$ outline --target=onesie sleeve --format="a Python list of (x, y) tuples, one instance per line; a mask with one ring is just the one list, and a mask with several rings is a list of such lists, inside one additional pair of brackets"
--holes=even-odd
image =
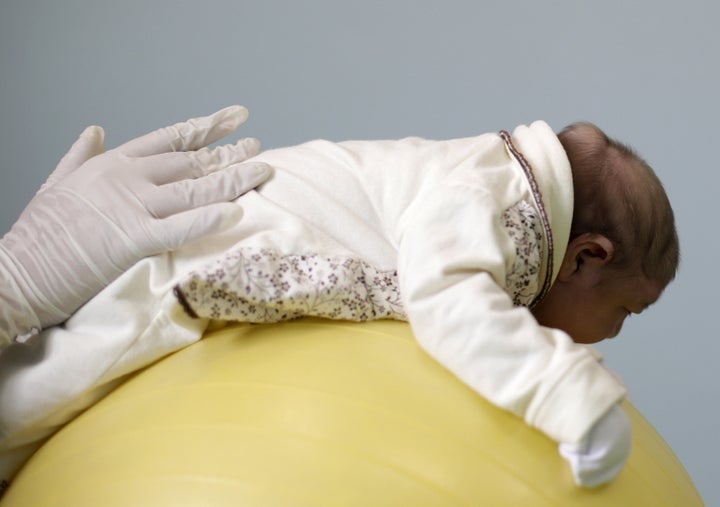
[(503, 288), (506, 268), (513, 262), (514, 251), (500, 221), (502, 211), (493, 195), (480, 187), (449, 181), (434, 188), (408, 216), (399, 241), (399, 278), (409, 322), (420, 345), (433, 357), (474, 390), (492, 403), (521, 417), (529, 424), (559, 442), (576, 443), (609, 408), (624, 397), (625, 389), (585, 347), (574, 343), (566, 333), (540, 326), (527, 308), (513, 305), (512, 299)]

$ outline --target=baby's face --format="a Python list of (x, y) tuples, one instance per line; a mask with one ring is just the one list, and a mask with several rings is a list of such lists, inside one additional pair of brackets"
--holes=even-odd
[(595, 343), (607, 338), (615, 337), (619, 333), (626, 318), (631, 314), (638, 314), (659, 298), (663, 288), (641, 275), (613, 276), (609, 271), (606, 277), (591, 283), (576, 278), (570, 283), (554, 284), (545, 298), (532, 312), (541, 325), (560, 329), (566, 332), (578, 343)]

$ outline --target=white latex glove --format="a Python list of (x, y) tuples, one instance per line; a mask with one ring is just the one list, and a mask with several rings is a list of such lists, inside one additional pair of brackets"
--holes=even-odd
[(241, 209), (230, 201), (266, 180), (271, 168), (259, 163), (238, 164), (260, 151), (256, 139), (243, 139), (236, 144), (209, 149), (208, 145), (234, 131), (247, 117), (247, 110), (240, 106), (232, 106), (207, 117), (195, 119), (157, 130), (103, 154), (104, 131), (99, 127), (90, 127), (85, 130), (23, 212), (8, 234), (0, 240), (0, 350), (17, 336), (61, 322), (109, 283), (143, 257), (177, 248), (211, 232), (221, 230), (237, 222), (241, 216)]
[(569, 462), (575, 482), (578, 486), (593, 487), (609, 482), (619, 474), (630, 454), (632, 436), (630, 419), (620, 405), (614, 405), (591, 429), (588, 435), (578, 444), (573, 445), (561, 443), (559, 447), (560, 454)]

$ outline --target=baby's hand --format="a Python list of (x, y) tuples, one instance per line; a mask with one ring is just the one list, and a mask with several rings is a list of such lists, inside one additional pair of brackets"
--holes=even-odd
[(631, 443), (631, 425), (628, 417), (619, 404), (613, 406), (591, 429), (586, 437), (580, 442), (574, 445), (561, 443), (559, 447), (560, 454), (569, 462), (576, 484), (585, 487), (594, 487), (609, 482), (618, 475), (630, 455)]

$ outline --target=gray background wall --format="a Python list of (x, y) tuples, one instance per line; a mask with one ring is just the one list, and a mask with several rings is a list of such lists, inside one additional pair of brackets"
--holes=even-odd
[(720, 453), (718, 396), (717, 265), (720, 242), (715, 224), (717, 189), (720, 179), (717, 157), (720, 36), (717, 29), (720, 7), (713, 1), (606, 0), (599, 2), (576, 0), (499, 2), (446, 0), (442, 2), (376, 0), (344, 1), (108, 0), (0, 0), (0, 233), (8, 230), (26, 203), (82, 129), (91, 123), (105, 126), (109, 147), (155, 128), (236, 103), (248, 105), (252, 117), (240, 132), (260, 138), (266, 148), (322, 137), (332, 139), (419, 136), (438, 138), (465, 136), (544, 119), (557, 129), (574, 120), (587, 119), (636, 147), (658, 171), (674, 203), (684, 249), (681, 275), (655, 307), (628, 323), (620, 339), (601, 347), (609, 362), (628, 382), (632, 400), (667, 440), (691, 474), (708, 505), (720, 505), (716, 457)]

